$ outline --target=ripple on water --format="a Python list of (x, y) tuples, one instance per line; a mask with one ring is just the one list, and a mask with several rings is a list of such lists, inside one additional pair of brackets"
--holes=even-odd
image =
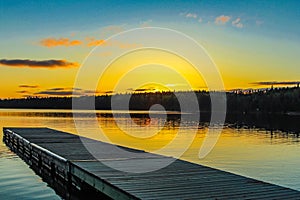
[(1, 199), (59, 199), (61, 198), (58, 195), (42, 181), (40, 177), (35, 174), (24, 162), (13, 153), (8, 150), (6, 155), (2, 154), (0, 158), (0, 195)]

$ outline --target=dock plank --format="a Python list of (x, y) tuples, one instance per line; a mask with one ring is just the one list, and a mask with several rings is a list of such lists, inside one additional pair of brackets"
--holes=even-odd
[[(125, 166), (129, 168), (142, 162), (146, 162), (160, 163), (172, 158), (145, 152), (141, 150), (132, 149), (125, 147), (119, 147), (127, 150), (135, 152), (134, 156), (128, 156), (121, 153), (112, 154), (114, 146), (110, 144), (47, 128), (4, 128), (4, 142), (15, 151), (21, 157), (24, 148), (22, 144), (26, 145), (27, 150), (26, 155), (28, 154), (28, 146), (32, 145), (33, 150), (37, 145), (42, 149), (46, 149), (46, 153), (42, 152), (38, 155), (32, 154), (34, 159), (42, 159), (36, 162), (49, 168), (52, 164), (57, 162), (51, 162), (51, 155), (57, 155), (59, 158), (67, 160), (58, 164), (67, 166), (54, 166), (55, 169), (61, 167), (69, 173), (71, 177), (65, 181), (75, 180), (86, 184), (113, 199), (280, 199), (284, 198), (295, 199), (300, 199), (300, 192), (295, 190), (264, 182), (208, 167), (180, 160), (176, 160), (169, 165), (161, 169), (147, 173), (131, 173), (115, 170), (106, 165)], [(82, 142), (83, 141), (93, 146), (96, 151), (91, 154), (86, 148)], [(98, 159), (92, 156), (96, 154)], [(97, 151), (102, 152), (97, 155)]]

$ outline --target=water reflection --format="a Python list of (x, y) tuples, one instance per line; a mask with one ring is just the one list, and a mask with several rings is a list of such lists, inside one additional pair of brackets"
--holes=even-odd
[[(189, 137), (191, 130), (197, 129), (197, 133), (193, 142), (187, 151), (180, 158), (193, 162), (210, 166), (266, 181), (278, 184), (300, 190), (300, 174), (298, 168), (300, 165), (300, 146), (298, 134), (300, 125), (298, 116), (249, 116), (227, 116), (226, 123), (219, 140), (213, 150), (205, 159), (199, 160), (198, 157), (199, 149), (207, 132), (209, 116), (208, 114), (201, 114), (201, 122), (181, 121), (179, 113), (168, 113), (166, 122), (161, 118), (158, 112), (154, 117), (152, 123), (150, 123), (149, 113), (141, 111), (131, 113), (132, 119), (128, 118), (121, 112), (117, 114), (118, 122), (127, 129), (134, 132), (139, 131), (139, 126), (143, 127), (143, 131), (137, 132), (142, 136), (144, 135), (146, 139), (138, 138), (126, 133), (119, 128), (114, 119), (111, 112), (99, 111), (96, 112), (97, 119), (95, 123), (92, 119), (96, 114), (92, 112), (79, 111), (80, 116), (76, 115), (83, 126), (84, 136), (96, 139), (99, 139), (98, 125), (102, 128), (112, 143), (135, 148), (142, 149), (148, 151), (154, 151), (164, 147), (176, 136), (184, 143)], [(26, 127), (47, 127), (78, 134), (74, 124), (72, 112), (68, 110), (0, 110), (0, 127), (9, 127), (13, 126)], [(0, 149), (0, 158), (4, 159), (13, 155), (1, 142)], [(166, 154), (172, 156), (177, 152), (182, 150), (180, 145), (167, 150)], [(4, 171), (9, 174), (14, 165), (11, 163), (4, 164), (2, 161)], [(150, 132), (156, 132), (158, 133), (150, 137), (146, 137)], [(178, 133), (179, 126), (183, 127), (184, 132)], [(2, 138), (2, 130), (0, 135)]]
[(17, 156), (1, 147), (0, 153), (1, 151), (0, 160), (0, 193), (1, 199), (22, 199), (26, 200), (37, 199), (61, 199), (52, 189), (48, 187), (46, 183), (42, 181), (40, 177), (34, 174), (34, 172), (21, 160)]

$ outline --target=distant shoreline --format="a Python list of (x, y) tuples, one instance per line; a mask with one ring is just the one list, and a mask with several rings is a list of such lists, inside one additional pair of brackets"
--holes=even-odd
[[(247, 93), (235, 92), (226, 92), (227, 113), (236, 114), (247, 114), (249, 113), (258, 114), (262, 113), (267, 114), (273, 114), (300, 115), (300, 88), (296, 87), (292, 88), (278, 88)], [(130, 98), (129, 105), (129, 110), (134, 110), (138, 111), (143, 110), (149, 110), (152, 105), (158, 104), (163, 106), (166, 111), (179, 112), (181, 111), (180, 104), (177, 99), (178, 96), (183, 96), (186, 100), (187, 105), (194, 98), (189, 98), (189, 95), (196, 95), (201, 113), (211, 113), (211, 106), (210, 93), (205, 91), (186, 92), (163, 92), (149, 93), (127, 94), (116, 94), (118, 101), (116, 105), (122, 105), (124, 99)], [(0, 100), (0, 108), (5, 109), (52, 109), (71, 110), (75, 101), (77, 104), (81, 105), (80, 110), (111, 110), (111, 100), (112, 96), (107, 95), (103, 96), (66, 97), (29, 98), (21, 99), (4, 99)], [(114, 107), (114, 110), (124, 110), (122, 106), (118, 107)], [(196, 110), (185, 110), (185, 112), (193, 112)], [(222, 98), (222, 94), (220, 96), (216, 98)], [(214, 93), (217, 95), (220, 93), (216, 92)]]

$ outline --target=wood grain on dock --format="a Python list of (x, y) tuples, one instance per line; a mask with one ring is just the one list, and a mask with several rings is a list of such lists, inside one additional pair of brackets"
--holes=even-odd
[[(59, 181), (82, 190), (88, 186), (110, 198), (115, 199), (300, 199), (300, 191), (298, 191), (223, 171), (200, 165), (180, 160), (176, 160), (169, 165), (161, 169), (152, 172), (144, 173), (132, 173), (115, 170), (107, 166), (104, 162), (112, 164), (125, 166), (134, 163), (138, 164), (144, 162), (158, 162), (162, 159), (168, 159), (168, 157), (147, 153), (143, 151), (126, 148), (125, 149), (135, 152), (137, 156), (133, 158), (124, 158), (121, 154), (113, 155), (109, 150), (113, 145), (56, 130), (45, 128), (3, 128), (4, 133), (3, 140), (8, 147), (18, 155), (33, 168), (49, 174), (53, 181)], [(97, 159), (88, 151), (82, 142), (82, 140), (90, 143), (101, 149), (105, 149)]]

